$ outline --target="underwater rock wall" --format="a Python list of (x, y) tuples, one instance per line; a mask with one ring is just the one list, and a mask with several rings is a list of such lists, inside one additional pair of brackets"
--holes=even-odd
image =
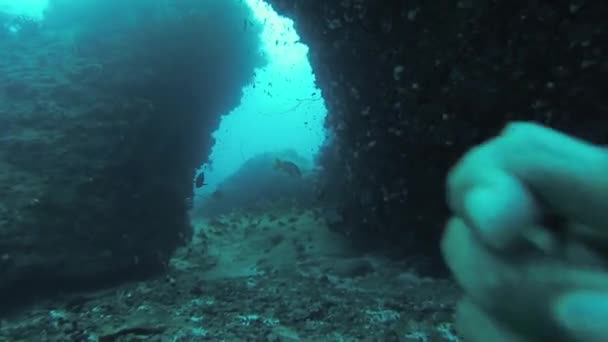
[(270, 0), (275, 9), (294, 20), (304, 43), (310, 46), (310, 59), (329, 111), (327, 125), (336, 132), (335, 144), (326, 148), (320, 160), (327, 170), (326, 181), (340, 197), (336, 199), (343, 217), (343, 224), (335, 228), (368, 245), (375, 239), (400, 254), (422, 251), (427, 254), (437, 251), (437, 241), (448, 212), (444, 202), (444, 180), (448, 169), (468, 148), (496, 134), (506, 122), (513, 120), (534, 120), (599, 143), (608, 142), (608, 96), (605, 90), (608, 81), (608, 3), (600, 1), (554, 1), (464, 0), (458, 1), (294, 0)]
[(250, 9), (240, 1), (180, 2), (180, 8), (160, 8), (150, 2), (137, 2), (137, 11), (130, 12), (124, 1), (92, 1), (96, 6), (63, 8), (79, 2), (56, 0), (40, 30), (25, 37), (10, 37), (0, 42), (0, 260), (0, 293), (4, 307), (8, 300), (21, 301), (29, 294), (99, 285), (162, 270), (175, 248), (190, 237), (191, 229), (187, 213), (195, 169), (202, 164), (212, 145), (211, 133), (218, 127), (220, 116), (239, 104), (242, 87), (252, 80), (254, 69), (266, 63), (259, 51), (259, 26), (242, 24), (251, 17)]

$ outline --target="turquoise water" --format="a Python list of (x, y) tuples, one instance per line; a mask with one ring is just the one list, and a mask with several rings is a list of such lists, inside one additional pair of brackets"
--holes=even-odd
[(326, 110), (320, 91), (316, 88), (314, 75), (307, 57), (308, 49), (305, 45), (299, 42), (299, 37), (295, 31), (292, 20), (279, 16), (266, 4), (260, 0), (248, 0), (258, 19), (265, 24), (262, 35), (266, 52), (271, 62), (264, 68), (257, 70), (255, 82), (244, 89), (241, 105), (223, 119), (220, 127), (214, 135), (216, 142), (211, 155), (212, 168), (205, 167), (208, 186), (202, 192), (212, 192), (216, 185), (237, 169), (243, 162), (256, 155), (267, 152), (281, 151), (290, 149), (312, 162), (325, 138), (324, 122)]

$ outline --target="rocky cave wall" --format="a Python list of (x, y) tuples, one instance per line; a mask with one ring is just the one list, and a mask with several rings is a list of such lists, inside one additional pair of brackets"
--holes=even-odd
[(400, 255), (419, 252), (436, 256), (439, 234), (448, 214), (444, 199), (444, 180), (449, 167), (470, 147), (494, 135), (510, 120), (533, 120), (599, 143), (608, 143), (608, 3), (600, 1), (572, 0), (549, 1), (469, 0), (454, 1), (350, 0), (270, 0), (275, 9), (294, 20), (302, 41), (310, 47), (310, 59), (329, 111), (327, 126), (336, 133), (335, 143), (324, 151), (320, 161), (326, 168), (326, 182), (337, 196), (334, 200), (342, 214), (342, 223), (334, 227), (366, 245), (381, 246)]
[(251, 10), (240, 1), (181, 1), (178, 8), (159, 8), (156, 2), (133, 2), (133, 8), (119, 0), (90, 1), (83, 7), (80, 2), (55, 0), (46, 16), (48, 20), (14, 36), (4, 36), (0, 42), (0, 296), (5, 310), (10, 301), (20, 302), (33, 293), (99, 285), (162, 270), (175, 248), (190, 237), (191, 229), (187, 214), (195, 168), (202, 164), (212, 145), (211, 133), (218, 127), (220, 116), (238, 105), (242, 87), (252, 80), (255, 68), (266, 63), (260, 53), (259, 26), (242, 24), (251, 19)]

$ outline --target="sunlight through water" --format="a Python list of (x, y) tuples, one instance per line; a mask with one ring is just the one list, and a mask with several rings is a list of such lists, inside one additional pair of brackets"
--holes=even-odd
[(240, 106), (222, 118), (221, 125), (214, 135), (216, 142), (210, 157), (210, 164), (203, 168), (209, 186), (204, 188), (203, 192), (213, 191), (216, 185), (235, 171), (246, 160), (261, 153), (291, 149), (312, 162), (315, 156), (325, 139), (325, 130), (323, 126), (326, 113), (326, 109), (321, 93), (315, 86), (315, 78), (307, 56), (308, 47), (301, 43), (292, 20), (279, 16), (266, 2), (259, 0), (247, 0), (259, 21), (264, 23), (262, 35), (264, 48), (269, 59), (269, 65), (257, 70), (254, 82), (243, 90), (243, 97)]

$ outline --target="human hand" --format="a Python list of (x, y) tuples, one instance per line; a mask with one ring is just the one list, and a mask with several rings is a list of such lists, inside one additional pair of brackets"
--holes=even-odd
[(501, 135), (471, 150), (449, 173), (447, 189), (448, 203), (454, 214), (448, 224), (442, 243), (444, 258), (466, 295), (458, 308), (457, 326), (467, 341), (608, 341), (608, 151), (538, 125), (527, 123), (515, 123), (508, 126)]

